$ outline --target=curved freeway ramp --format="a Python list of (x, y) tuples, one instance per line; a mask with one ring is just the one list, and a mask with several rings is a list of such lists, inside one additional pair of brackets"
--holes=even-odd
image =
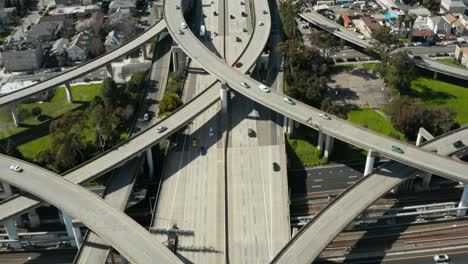
[[(0, 154), (0, 168), (2, 168), (0, 175), (0, 179), (26, 191), (64, 210), (74, 217), (82, 221), (83, 223), (116, 249), (132, 263), (182, 263), (172, 252), (159, 242), (146, 230), (121, 211), (110, 206), (99, 197), (82, 187), (68, 181), (59, 176), (41, 168), (20, 160), (14, 159)], [(22, 166), (23, 172), (19, 173), (8, 169), (11, 164), (16, 164)]]
[(104, 66), (118, 58), (123, 56), (133, 51), (145, 43), (149, 42), (154, 37), (163, 31), (166, 27), (164, 21), (159, 21), (149, 29), (126, 44), (108, 53), (69, 71), (63, 73), (47, 80), (14, 92), (5, 95), (0, 98), (0, 105), (17, 104), (30, 97), (43, 92), (49, 89), (57, 87), (89, 73)]
[[(346, 121), (330, 115), (330, 119), (325, 119), (320, 116), (321, 111), (297, 101), (294, 106), (284, 102), (283, 96), (273, 91), (266, 93), (257, 88), (262, 84), (235, 70), (210, 52), (193, 34), (190, 30), (183, 30), (183, 34), (178, 34), (179, 27), (184, 20), (182, 13), (176, 6), (180, 5), (180, 1), (166, 1), (164, 6), (166, 23), (168, 30), (179, 45), (191, 58), (199, 63), (210, 73), (216, 76), (231, 88), (257, 102), (273, 110), (314, 129), (319, 129), (325, 133), (346, 142), (364, 149), (372, 149), (391, 159), (428, 172), (458, 181), (468, 182), (468, 176), (466, 172), (468, 168), (466, 164), (419, 149), (417, 147), (357, 126)], [(406, 153), (400, 154), (391, 150), (394, 145), (401, 147)], [(245, 88), (241, 83), (245, 82), (251, 88)]]
[[(302, 19), (304, 19), (326, 31), (338, 37), (363, 48), (368, 48), (372, 46), (371, 41), (366, 39), (361, 39), (358, 37), (363, 35), (351, 31), (341, 25), (332, 21), (316, 12), (312, 11), (311, 12), (303, 13), (299, 15)], [(414, 60), (415, 64), (419, 67), (449, 76), (450, 76), (465, 80), (468, 80), (468, 69), (454, 66), (439, 62), (435, 60), (427, 59), (421, 60)], [(406, 49), (405, 47), (400, 50)], [(335, 30), (337, 28), (340, 30)]]
[[(127, 141), (113, 148), (101, 155), (65, 174), (64, 178), (70, 182), (77, 184), (82, 184), (92, 180), (117, 167), (122, 165), (148, 148), (158, 143), (158, 142), (174, 133), (207, 108), (215, 103), (219, 100), (219, 91), (212, 86), (170, 115), (143, 132), (139, 134)], [(0, 222), (40, 205), (40, 201), (30, 195), (18, 195), (0, 203)], [(162, 133), (157, 132), (158, 126), (166, 126), (168, 129)]]
[[(390, 162), (389, 164), (382, 166), (369, 175), (363, 178), (345, 191), (336, 199), (326, 207), (319, 212), (319, 214), (302, 228), (299, 232), (278, 254), (271, 263), (286, 263), (305, 264), (312, 263), (332, 240), (362, 212), (379, 198), (402, 182), (406, 178), (416, 173), (416, 169), (397, 162)], [(427, 142), (421, 147), (424, 149), (431, 149), (438, 150), (438, 154), (443, 155), (450, 155), (458, 150), (451, 144), (457, 140), (468, 141), (468, 127), (466, 127), (439, 137)], [(447, 145), (452, 146), (447, 149)]]

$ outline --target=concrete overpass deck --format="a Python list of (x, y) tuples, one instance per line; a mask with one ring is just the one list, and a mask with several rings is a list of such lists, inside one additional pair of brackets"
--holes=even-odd
[[(0, 155), (1, 180), (18, 187), (36, 196), (65, 211), (82, 222), (97, 234), (105, 241), (111, 245), (130, 261), (133, 263), (180, 263), (180, 261), (176, 256), (160, 243), (155, 240), (150, 233), (121, 211), (112, 207), (105, 202), (98, 196), (88, 191), (82, 187), (70, 182), (55, 174), (38, 167), (25, 162), (2, 155)], [(24, 170), (20, 173), (16, 172), (9, 169), (11, 164), (20, 164)]]
[[(309, 263), (313, 262), (331, 241), (363, 211), (371, 205), (376, 200), (399, 184), (406, 178), (417, 173), (417, 170), (403, 164), (395, 162), (391, 162), (382, 166), (369, 175), (364, 177), (344, 192), (318, 214), (316, 215), (314, 219), (305, 225), (299, 232), (283, 249), (275, 258), (271, 263)], [(454, 133), (450, 133), (442, 137), (437, 137), (423, 145), (422, 148), (427, 150), (436, 149), (439, 155), (450, 155), (458, 150), (451, 145), (457, 140), (468, 141), (468, 126), (459, 130)]]

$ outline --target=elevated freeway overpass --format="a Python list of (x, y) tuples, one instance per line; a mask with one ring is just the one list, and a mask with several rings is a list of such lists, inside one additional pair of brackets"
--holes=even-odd
[[(334, 22), (314, 11), (309, 12), (298, 15), (303, 19), (332, 34), (338, 37), (365, 49), (366, 48), (372, 47), (372, 40), (366, 39), (362, 39), (363, 35), (349, 30), (341, 25)], [(414, 60), (416, 66), (438, 73), (464, 80), (468, 80), (468, 69), (454, 66), (450, 65), (430, 59), (424, 58), (420, 60)], [(410, 48), (401, 48), (409, 51), (413, 50)], [(431, 49), (428, 46), (427, 49)]]
[(128, 54), (146, 43), (150, 42), (153, 38), (165, 29), (165, 21), (159, 21), (145, 32), (139, 35), (126, 44), (106, 54), (66, 72), (49, 79), (5, 95), (0, 98), (0, 106), (7, 105), (15, 105), (20, 103), (30, 97), (41, 93), (49, 89), (55, 88), (68, 83), (75, 79), (76, 79), (107, 65), (113, 61), (123, 56)]
[[(100, 197), (77, 185), (51, 172), (26, 162), (2, 155), (0, 155), (0, 179), (8, 183), (16, 186), (42, 199), (76, 217), (129, 260), (133, 263), (182, 263), (172, 252), (159, 242), (146, 230), (121, 211), (112, 207), (105, 202)], [(21, 164), (23, 171), (19, 173), (8, 169), (11, 164)]]
[[(409, 166), (396, 162), (391, 161), (377, 169), (372, 173), (364, 177), (337, 197), (334, 201), (324, 208), (296, 234), (279, 253), (271, 263), (310, 263), (319, 256), (319, 255), (332, 240), (361, 213), (379, 198), (402, 182), (403, 180), (416, 174), (417, 170)], [(459, 150), (453, 146), (453, 142), (461, 140), (468, 143), (468, 127), (464, 127), (454, 132), (432, 139), (421, 146), (422, 149), (429, 150), (436, 150), (439, 155), (449, 156)]]

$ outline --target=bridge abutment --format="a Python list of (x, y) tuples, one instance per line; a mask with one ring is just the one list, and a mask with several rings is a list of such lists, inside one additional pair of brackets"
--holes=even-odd
[(19, 244), (19, 238), (18, 234), (17, 229), (13, 220), (9, 219), (5, 221), (4, 222), (4, 226), (8, 236), (10, 240), (17, 240), (18, 242), (14, 242), (10, 244), (12, 248), (17, 249), (19, 249), (21, 246), (20, 242)]
[(66, 82), (68, 83), (65, 83), (65, 89), (67, 97), (68, 104), (69, 103), (73, 103), (73, 99), (70, 83)]

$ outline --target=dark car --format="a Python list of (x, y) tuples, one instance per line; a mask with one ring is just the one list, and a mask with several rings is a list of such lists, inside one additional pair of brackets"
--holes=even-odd
[(422, 59), (421, 56), (413, 56), (413, 59), (417, 60), (421, 60)]
[(240, 62), (236, 62), (235, 65), (235, 67), (239, 68), (242, 67), (243, 64)]
[(243, 11), (242, 10), (242, 14), (241, 12), (242, 17), (247, 17), (247, 13)]
[(251, 128), (249, 128), (248, 131), (248, 136), (251, 137), (256, 137), (256, 132)]
[(453, 146), (456, 148), (460, 148), (465, 146), (463, 142), (460, 140), (459, 140), (455, 142), (454, 141)]
[(280, 166), (277, 162), (273, 162), (273, 171), (280, 171)]
[(206, 156), (206, 148), (202, 146), (201, 148), (200, 146), (200, 155), (204, 156), (205, 154)]

